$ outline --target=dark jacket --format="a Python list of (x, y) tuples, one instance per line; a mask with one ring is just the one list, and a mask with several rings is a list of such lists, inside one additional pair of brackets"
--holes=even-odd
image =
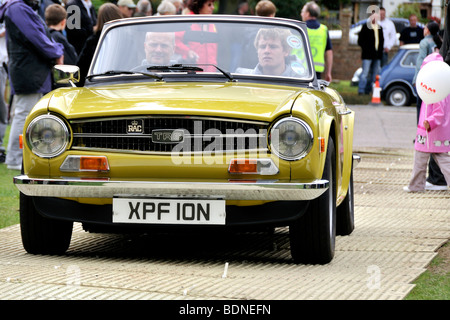
[(51, 39), (46, 26), (40, 16), (21, 0), (11, 0), (3, 4), (0, 8), (0, 22), (4, 21), (6, 29), (7, 48), (9, 59), (9, 72), (11, 84), (11, 92), (20, 94), (41, 93), (46, 93), (52, 90), (52, 84), (51, 71), (56, 59), (63, 55), (63, 46)]
[(448, 1), (446, 1), (447, 4), (445, 8), (446, 11), (445, 20), (444, 32), (443, 41), (440, 51), (441, 56), (443, 57), (445, 62), (450, 65), (450, 24), (448, 24), (449, 13), (450, 7), (449, 9)]
[[(82, 0), (69, 0), (66, 7), (68, 15), (67, 20), (66, 28), (67, 38), (69, 42), (75, 47), (77, 54), (80, 54), (86, 40), (89, 36), (93, 34), (93, 28), (97, 22), (97, 16), (93, 5), (90, 9), (90, 17), (88, 12), (82, 2)], [(80, 17), (81, 18), (77, 19), (77, 11), (70, 6), (75, 6), (79, 8), (79, 13)]]
[(97, 32), (89, 37), (86, 42), (79, 56), (78, 60), (77, 65), (80, 69), (80, 81), (77, 86), (84, 86), (85, 78), (87, 74), (95, 52), (100, 36), (100, 32)]
[(50, 28), (49, 29), (52, 38), (57, 42), (62, 44), (64, 47), (64, 64), (71, 65), (75, 65), (77, 64), (78, 56), (76, 51), (74, 47), (70, 44), (65, 36), (60, 31)]
[(376, 50), (375, 45), (375, 34), (373, 29), (369, 29), (367, 25), (363, 23), (358, 39), (358, 44), (361, 48), (362, 52), (361, 55), (361, 59), (366, 60), (371, 60), (382, 59), (384, 47), (384, 41), (383, 32), (381, 27), (379, 27), (378, 32), (379, 42), (378, 46), (378, 50)]

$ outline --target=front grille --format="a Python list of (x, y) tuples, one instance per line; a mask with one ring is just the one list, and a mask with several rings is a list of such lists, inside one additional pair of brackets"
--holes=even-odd
[(140, 117), (95, 119), (72, 121), (73, 137), (72, 149), (83, 150), (105, 150), (121, 152), (166, 153), (176, 152), (185, 153), (206, 152), (211, 153), (222, 152), (267, 150), (267, 133), (268, 123), (264, 122), (235, 120), (219, 118), (183, 117), (151, 116), (153, 117)]

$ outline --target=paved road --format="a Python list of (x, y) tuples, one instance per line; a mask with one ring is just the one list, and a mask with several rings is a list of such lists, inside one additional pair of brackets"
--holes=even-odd
[(359, 105), (353, 105), (349, 107), (356, 112), (355, 121), (354, 148), (359, 151), (368, 148), (373, 148), (388, 149), (392, 148), (396, 149), (400, 148), (412, 151), (416, 130), (416, 107), (399, 107), (381, 106)]
[[(0, 230), (0, 299), (43, 300), (47, 299), (132, 300), (142, 299), (163, 300), (253, 299), (261, 300), (346, 299), (377, 300), (402, 300), (413, 287), (412, 282), (423, 272), (438, 248), (450, 238), (450, 214), (448, 206), (450, 196), (448, 192), (429, 192), (421, 194), (406, 194), (401, 189), (408, 181), (412, 164), (412, 141), (414, 134), (414, 111), (409, 109), (360, 106), (353, 106), (358, 120), (355, 133), (355, 147), (361, 151), (362, 162), (355, 170), (355, 230), (350, 236), (337, 238), (336, 256), (330, 264), (321, 266), (293, 264), (290, 257), (287, 228), (278, 228), (274, 234), (261, 233), (227, 234), (126, 236), (83, 233), (79, 225), (75, 227), (71, 246), (65, 256), (37, 256), (26, 254), (21, 245), (19, 226), (14, 226)], [(388, 140), (392, 147), (394, 143), (408, 148), (394, 150), (385, 148)]]

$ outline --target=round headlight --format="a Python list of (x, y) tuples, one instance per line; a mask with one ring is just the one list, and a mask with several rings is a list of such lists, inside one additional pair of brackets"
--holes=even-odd
[(307, 155), (311, 149), (313, 142), (313, 134), (311, 129), (307, 123), (297, 118), (290, 117), (288, 118), (284, 118), (275, 123), (272, 128), (270, 134), (270, 144), (272, 152), (282, 159), (291, 161), (300, 159)]
[(33, 153), (40, 157), (47, 158), (55, 157), (61, 154), (67, 146), (69, 142), (69, 131), (65, 123), (58, 117), (50, 115), (42, 115), (32, 120), (26, 131), (26, 140), (29, 147)]

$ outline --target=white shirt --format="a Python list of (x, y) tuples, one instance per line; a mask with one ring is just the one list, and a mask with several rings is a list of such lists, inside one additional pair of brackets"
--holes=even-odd
[[(0, 68), (2, 67), (2, 63), (4, 62), (7, 63), (8, 61), (8, 57), (6, 45), (6, 39), (5, 34), (2, 36), (0, 36)], [(5, 31), (5, 27), (2, 25), (0, 25), (0, 34), (4, 32)]]
[[(7, 63), (8, 61), (8, 57), (6, 44), (6, 40), (5, 27), (3, 23), (1, 24), (0, 25), (0, 34), (4, 34), (1, 36), (0, 37), (0, 68), (2, 68), (2, 66), (3, 62)], [(0, 0), (0, 5), (4, 5), (2, 4), (6, 1), (4, 0)]]
[(388, 48), (390, 50), (395, 44), (397, 36), (396, 35), (396, 31), (394, 23), (390, 20), (390, 19), (386, 18), (384, 20), (380, 20), (378, 21), (379, 25), (383, 28), (384, 46), (384, 48)]
[(82, 2), (87, 11), (87, 12), (90, 18), (91, 17), (92, 19), (90, 9), (92, 6), (92, 4), (90, 0), (82, 0)]

